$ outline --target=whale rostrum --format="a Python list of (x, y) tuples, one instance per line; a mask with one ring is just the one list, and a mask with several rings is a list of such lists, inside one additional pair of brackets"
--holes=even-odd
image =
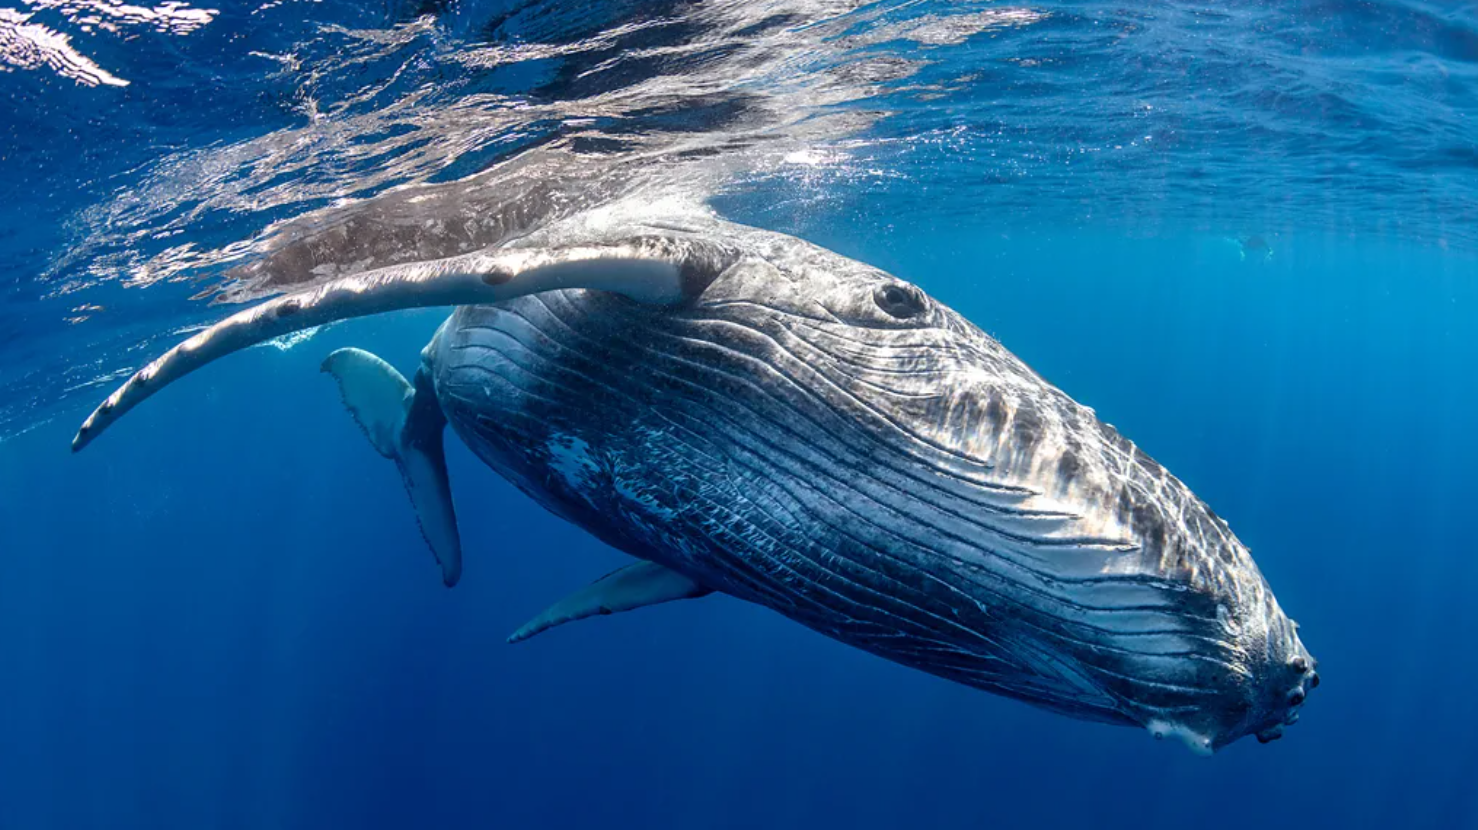
[(542, 506), (639, 561), (572, 594), (512, 634), (512, 642), (572, 620), (717, 592), (760, 605), (840, 641), (916, 669), (1075, 717), (1141, 727), (1208, 753), (1246, 734), (1272, 741), (1293, 721), (1318, 678), (1315, 664), (1242, 542), (1182, 482), (964, 318), (911, 283), (796, 238), (728, 222), (700, 209), (675, 214), (630, 201), (619, 207), (565, 214), (487, 249), (339, 277), (266, 300), (205, 329), (137, 372), (86, 420), (72, 445), (79, 451), (136, 404), (189, 371), (254, 343), (327, 322), (414, 307), (453, 306), (410, 381), (368, 351), (340, 349), (324, 361), (351, 414), (379, 453), (395, 461), (446, 585), (462, 576), (462, 552), (441, 439), (447, 425), (483, 461)]

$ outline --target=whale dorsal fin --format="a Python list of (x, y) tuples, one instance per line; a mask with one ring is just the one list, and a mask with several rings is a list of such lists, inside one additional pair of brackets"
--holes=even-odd
[(610, 614), (681, 599), (703, 597), (712, 590), (676, 572), (652, 562), (642, 561), (621, 568), (578, 590), (551, 606), (507, 637), (510, 643), (522, 641), (555, 626), (592, 616)]
[(548, 290), (586, 288), (617, 292), (643, 303), (674, 304), (695, 295), (730, 261), (730, 255), (711, 243), (695, 238), (646, 234), (564, 247), (502, 247), (437, 260), (396, 265), (341, 278), (295, 293), (281, 295), (237, 313), (201, 331), (136, 372), (87, 418), (72, 441), (73, 452), (82, 449), (117, 419), (164, 386), (218, 358), (275, 337), (344, 319), (410, 308), (494, 303)]

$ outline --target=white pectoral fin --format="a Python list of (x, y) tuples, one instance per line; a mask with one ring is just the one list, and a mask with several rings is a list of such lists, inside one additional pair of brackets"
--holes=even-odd
[(673, 237), (635, 236), (608, 242), (562, 247), (492, 249), (433, 261), (402, 264), (342, 278), (303, 291), (277, 297), (237, 313), (194, 335), (135, 373), (88, 417), (72, 441), (73, 452), (82, 449), (117, 419), (164, 386), (218, 358), (275, 337), (344, 319), (410, 308), (493, 303), (544, 291), (566, 288), (588, 288), (622, 293), (642, 303), (673, 304), (691, 295), (704, 276), (725, 265), (727, 254), (702, 241)]
[(557, 625), (593, 616), (610, 614), (681, 599), (706, 596), (711, 590), (676, 572), (655, 563), (643, 561), (622, 568), (580, 589), (556, 603), (521, 627), (507, 638), (510, 643), (522, 641)]
[(444, 585), (451, 586), (458, 581), (462, 567), (462, 554), (444, 455), (443, 435), (446, 422), (425, 373), (418, 375), (414, 386), (387, 362), (364, 350), (347, 348), (335, 351), (322, 363), (322, 370), (335, 378), (347, 409), (380, 455), (395, 461), (415, 512), (422, 534), (442, 568)]

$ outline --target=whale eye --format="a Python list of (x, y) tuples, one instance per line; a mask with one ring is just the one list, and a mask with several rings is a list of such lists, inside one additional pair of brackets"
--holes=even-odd
[(921, 290), (911, 285), (898, 283), (888, 283), (877, 288), (874, 292), (874, 300), (881, 310), (898, 319), (909, 319), (923, 314), (927, 309), (927, 299)]

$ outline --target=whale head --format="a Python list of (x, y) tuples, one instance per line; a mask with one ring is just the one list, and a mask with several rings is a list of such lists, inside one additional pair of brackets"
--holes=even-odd
[(842, 600), (816, 627), (904, 664), (1074, 716), (1143, 727), (1159, 738), (1177, 736), (1197, 752), (1208, 753), (1250, 734), (1265, 742), (1281, 736), (1319, 680), (1315, 663), (1248, 552), (1223, 520), (1159, 463), (1037, 374), (993, 338), (919, 287), (870, 266), (785, 236), (745, 229), (735, 247), (749, 254), (716, 278), (689, 307), (667, 313), (726, 322), (724, 348), (754, 357), (752, 382), (768, 390), (748, 404), (760, 416), (784, 423), (794, 441), (814, 448), (815, 459), (795, 466), (831, 488), (837, 556), (886, 561), (882, 574), (848, 573), (888, 600), (871, 609)]

